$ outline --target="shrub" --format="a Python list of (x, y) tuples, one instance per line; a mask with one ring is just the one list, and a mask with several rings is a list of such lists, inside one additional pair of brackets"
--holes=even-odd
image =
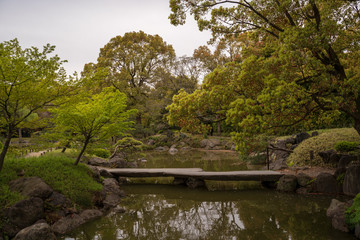
[(89, 153), (101, 158), (108, 158), (110, 155), (110, 151), (107, 150), (102, 148), (97, 148), (89, 150)]
[(341, 152), (348, 152), (356, 150), (357, 146), (358, 148), (359, 143), (357, 142), (340, 141), (335, 144), (335, 147), (334, 147), (336, 151)]
[(353, 230), (357, 224), (360, 224), (360, 192), (354, 199), (354, 201), (351, 207), (349, 207), (346, 211), (346, 221), (350, 229)]

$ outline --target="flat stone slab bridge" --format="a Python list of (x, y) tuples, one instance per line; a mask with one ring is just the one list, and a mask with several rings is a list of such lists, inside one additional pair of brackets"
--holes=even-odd
[(231, 181), (252, 181), (273, 182), (278, 181), (284, 174), (274, 171), (265, 170), (263, 171), (226, 171), (220, 172), (208, 171), (204, 171), (200, 168), (116, 168), (112, 169), (108, 168), (103, 168), (113, 175), (119, 177), (134, 177), (138, 178), (147, 177), (173, 177), (177, 179), (185, 179), (192, 178), (204, 180)]

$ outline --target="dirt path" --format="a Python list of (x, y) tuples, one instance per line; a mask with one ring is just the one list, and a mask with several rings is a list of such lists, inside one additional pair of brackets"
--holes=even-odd
[(334, 173), (336, 169), (332, 168), (322, 167), (305, 167), (302, 169), (284, 169), (279, 171), (285, 174), (291, 174), (296, 175), (300, 173), (303, 173), (313, 178), (315, 178), (321, 173), (327, 173), (334, 174)]

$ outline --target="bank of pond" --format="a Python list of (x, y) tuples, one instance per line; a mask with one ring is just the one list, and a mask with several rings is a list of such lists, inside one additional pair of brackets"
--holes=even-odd
[[(73, 191), (69, 195), (65, 186), (58, 186), (54, 178), (61, 182), (70, 177), (74, 168), (65, 160), (66, 169), (57, 165), (47, 168), (42, 164), (38, 164), (36, 174), (40, 175), (44, 171), (52, 171), (51, 174), (45, 174), (44, 179), (58, 194), (55, 200), (65, 197), (64, 205), (69, 197), (77, 200), (66, 207), (61, 206), (50, 200), (52, 195), (44, 200), (45, 221), (36, 224), (43, 228), (47, 223), (50, 236), (65, 240), (81, 240), (146, 239), (304, 239), (356, 239), (353, 234), (335, 230), (332, 226), (331, 219), (325, 215), (334, 197), (346, 202), (352, 198), (343, 195), (321, 194), (304, 194), (286, 193), (264, 188), (260, 182), (232, 182), (206, 181), (206, 188), (199, 188), (193, 189), (180, 185), (172, 185), (173, 178), (134, 178), (128, 179), (122, 178), (116, 179), (97, 176), (97, 180), (103, 184), (102, 194), (93, 195), (88, 199), (87, 193), (97, 191), (99, 186), (95, 183), (88, 184), (83, 181), (83, 195)], [(175, 154), (152, 151), (147, 153), (146, 158), (139, 161), (138, 166), (143, 168), (162, 167), (201, 168), (207, 171), (234, 171), (259, 169), (263, 167), (239, 161), (238, 155), (234, 152), (228, 151), (191, 151)], [(83, 211), (79, 206), (83, 204), (90, 204), (89, 199), (95, 203), (95, 207), (100, 208), (104, 211)], [(14, 172), (30, 166), (30, 162), (26, 162), (17, 167)], [(26, 160), (31, 162), (44, 161), (35, 158)], [(49, 209), (49, 203), (52, 207), (52, 214), (46, 214)], [(62, 161), (56, 158), (52, 158), (51, 162)], [(25, 176), (19, 178), (30, 177), (25, 169)], [(15, 239), (27, 239), (19, 235)], [(76, 178), (65, 180), (75, 182)], [(86, 169), (85, 165), (79, 167)], [(120, 189), (115, 185), (119, 183)], [(58, 217), (63, 214), (63, 218)]]

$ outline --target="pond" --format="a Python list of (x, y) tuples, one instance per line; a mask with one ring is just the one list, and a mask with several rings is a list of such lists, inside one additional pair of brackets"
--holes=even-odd
[[(352, 235), (332, 229), (330, 220), (326, 216), (326, 210), (333, 196), (287, 194), (261, 188), (259, 183), (229, 183), (207, 182), (211, 190), (203, 189), (189, 189), (185, 187), (165, 184), (133, 184), (123, 185), (122, 188), (128, 195), (122, 203), (127, 213), (110, 214), (95, 221), (84, 225), (72, 233), (61, 239), (73, 240), (154, 239), (204, 239), (209, 240), (216, 239), (248, 239), (252, 240), (277, 239), (355, 239)], [(192, 151), (175, 155), (164, 153), (151, 152), (147, 154), (147, 162), (143, 163), (142, 167), (199, 167), (205, 170), (246, 170), (250, 165), (239, 161), (236, 153), (226, 152)]]

